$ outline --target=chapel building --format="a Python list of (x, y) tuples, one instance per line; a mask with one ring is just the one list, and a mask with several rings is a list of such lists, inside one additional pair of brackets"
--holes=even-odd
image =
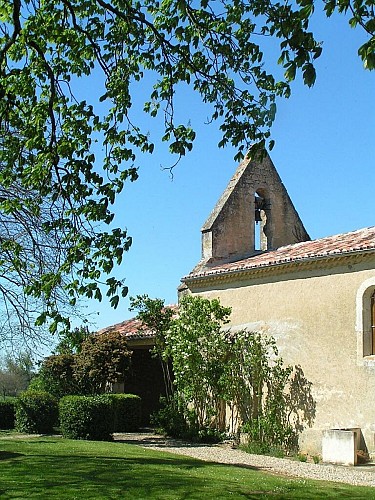
[(375, 452), (375, 406), (372, 398), (375, 393), (375, 227), (366, 228), (344, 234), (311, 240), (270, 158), (268, 155), (260, 159), (244, 158), (202, 229), (202, 258), (193, 270), (183, 278), (179, 293), (198, 294), (210, 299), (219, 298), (222, 305), (232, 307), (230, 328), (263, 332), (275, 338), (281, 355), (286, 363), (301, 367), (306, 378), (310, 382), (316, 410), (311, 427), (304, 430), (300, 438), (300, 450), (313, 454), (321, 454), (323, 433), (331, 429), (360, 429), (361, 447), (370, 454)]

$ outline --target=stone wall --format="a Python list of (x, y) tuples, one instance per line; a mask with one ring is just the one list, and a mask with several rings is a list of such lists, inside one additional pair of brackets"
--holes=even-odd
[(360, 320), (362, 304), (357, 292), (363, 288), (363, 283), (373, 283), (375, 289), (375, 258), (354, 256), (302, 266), (296, 264), (284, 270), (266, 270), (258, 273), (227, 276), (189, 283), (190, 293), (203, 295), (208, 298), (220, 298), (222, 305), (232, 307), (231, 326), (237, 328), (246, 328), (263, 332), (276, 338), (282, 356), (287, 363), (301, 366), (307, 379), (312, 382), (313, 395), (316, 402), (316, 417), (313, 427), (305, 431), (301, 437), (301, 449), (313, 453), (320, 453), (323, 429), (360, 427), (369, 453), (375, 453), (375, 406), (373, 402), (375, 391), (375, 356), (363, 356), (363, 334)]

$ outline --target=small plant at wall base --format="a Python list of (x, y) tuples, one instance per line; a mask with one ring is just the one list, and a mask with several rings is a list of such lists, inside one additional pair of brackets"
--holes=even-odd
[(179, 408), (179, 402), (176, 392), (172, 397), (168, 398), (164, 397), (160, 397), (161, 409), (151, 415), (150, 422), (154, 426), (157, 433), (164, 434), (177, 438), (187, 439), (191, 438), (189, 427), (186, 417), (186, 409)]

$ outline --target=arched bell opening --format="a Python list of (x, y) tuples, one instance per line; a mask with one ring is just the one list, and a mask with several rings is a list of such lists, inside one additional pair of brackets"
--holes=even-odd
[(267, 232), (267, 224), (270, 213), (270, 206), (266, 192), (262, 189), (260, 189), (255, 192), (254, 208), (255, 206), (254, 223), (254, 251), (265, 251), (269, 249), (270, 245), (269, 238)]

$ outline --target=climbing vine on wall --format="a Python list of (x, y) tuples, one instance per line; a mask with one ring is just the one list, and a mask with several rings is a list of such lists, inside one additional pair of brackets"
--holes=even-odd
[(169, 360), (173, 368), (173, 393), (165, 402), (165, 406), (156, 418), (156, 423), (173, 435), (198, 439), (217, 438), (226, 431), (241, 430), (248, 432), (250, 440), (269, 446), (276, 445), (288, 449), (297, 447), (299, 434), (307, 425), (311, 425), (315, 414), (315, 403), (311, 394), (311, 383), (305, 379), (302, 368), (285, 365), (279, 353), (274, 339), (262, 333), (245, 330), (235, 331), (227, 328), (232, 308), (223, 307), (218, 299), (210, 300), (197, 296), (184, 296), (180, 302), (178, 315), (168, 315), (168, 321), (162, 313), (164, 305), (160, 299), (154, 301), (145, 296), (133, 300), (134, 309), (141, 311), (140, 319), (156, 329), (158, 336), (162, 335), (163, 342), (158, 344), (159, 353), (165, 361)]

